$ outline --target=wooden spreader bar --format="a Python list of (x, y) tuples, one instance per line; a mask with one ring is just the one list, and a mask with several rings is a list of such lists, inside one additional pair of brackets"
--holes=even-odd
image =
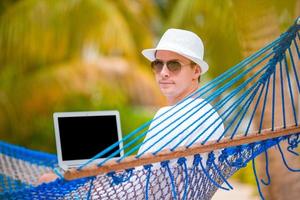
[(160, 152), (155, 155), (148, 153), (144, 155), (137, 159), (135, 155), (129, 156), (125, 158), (119, 163), (113, 160), (108, 161), (104, 165), (99, 167), (95, 164), (87, 166), (80, 170), (74, 169), (69, 170), (64, 173), (64, 178), (67, 180), (71, 180), (84, 177), (95, 176), (99, 174), (107, 173), (113, 171), (119, 171), (149, 164), (160, 162), (165, 160), (169, 160), (177, 158), (191, 156), (197, 154), (208, 152), (219, 149), (247, 144), (265, 140), (293, 134), (300, 133), (300, 126), (291, 126), (284, 129), (282, 128), (278, 128), (273, 131), (269, 130), (271, 129), (264, 130), (260, 133), (253, 133), (246, 136), (237, 136), (233, 139), (226, 137), (219, 142), (214, 141), (210, 141), (203, 145), (195, 143), (194, 145), (189, 148), (183, 147), (179, 147), (173, 152), (167, 149)]

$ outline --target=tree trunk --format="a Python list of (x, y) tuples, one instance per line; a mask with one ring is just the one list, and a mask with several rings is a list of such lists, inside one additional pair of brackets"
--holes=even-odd
[[(242, 46), (244, 57), (248, 56), (255, 52), (280, 35), (278, 17), (276, 16), (272, 1), (263, 0), (256, 4), (252, 3), (249, 1), (234, 1), (234, 6), (237, 13), (236, 21), (239, 38)], [(294, 172), (290, 172), (284, 165), (279, 152), (277, 148), (268, 149), (269, 163), (269, 170), (271, 178), (271, 183), (269, 186), (265, 186), (260, 182), (265, 199), (277, 200), (298, 199), (300, 192), (300, 173)], [(286, 151), (286, 142), (281, 143), (281, 147), (284, 152), (287, 162), (291, 166), (295, 168), (300, 166), (300, 159)], [(266, 180), (265, 163), (265, 155), (260, 155), (257, 160), (257, 165), (259, 180), (262, 179)], [(271, 102), (266, 106), (264, 122), (264, 128), (271, 128), (271, 119), (272, 109)], [(262, 108), (262, 104), (261, 103), (256, 112), (255, 121), (258, 126), (254, 129), (258, 129), (259, 125)], [(281, 105), (281, 97), (280, 90), (277, 90), (276, 93), (276, 105)], [(282, 122), (281, 115), (275, 115), (276, 126), (283, 126), (277, 122)], [(279, 73), (277, 73), (276, 86), (279, 89), (280, 85)], [(289, 112), (287, 121), (292, 122), (293, 118)], [(276, 109), (278, 112), (282, 112), (281, 108), (277, 106)], [(299, 93), (295, 93), (298, 97), (296, 102), (299, 102)], [(246, 15), (245, 10), (251, 15)], [(285, 97), (288, 97), (288, 93), (286, 93)], [(267, 98), (270, 100), (270, 94)]]

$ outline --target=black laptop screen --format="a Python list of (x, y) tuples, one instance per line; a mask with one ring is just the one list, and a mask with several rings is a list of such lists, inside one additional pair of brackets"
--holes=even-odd
[[(61, 117), (58, 118), (59, 132), (61, 144), (62, 158), (63, 161), (85, 159), (89, 159), (106, 148), (118, 141), (117, 121), (115, 115), (110, 115), (106, 116), (83, 116)], [(119, 145), (116, 148), (101, 157), (107, 157), (113, 152), (119, 150)], [(115, 157), (120, 156), (120, 153), (114, 156)]]

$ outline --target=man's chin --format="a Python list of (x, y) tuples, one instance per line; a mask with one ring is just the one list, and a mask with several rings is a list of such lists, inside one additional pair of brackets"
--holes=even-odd
[(174, 96), (174, 91), (169, 89), (162, 89), (161, 87), (161, 91), (164, 96), (169, 97)]

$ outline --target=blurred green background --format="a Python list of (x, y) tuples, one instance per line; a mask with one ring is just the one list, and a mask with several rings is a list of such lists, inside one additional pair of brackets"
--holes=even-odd
[(106, 1), (102, 0), (0, 0), (0, 139), (12, 143), (39, 150), (55, 153), (55, 146), (52, 113), (58, 111), (119, 110), (121, 115), (122, 130), (125, 135), (153, 117), (156, 110), (165, 103), (154, 80), (147, 60), (141, 56), (141, 49), (153, 47), (166, 29), (171, 27), (188, 29), (197, 33), (203, 40), (205, 47), (205, 58), (210, 65), (210, 70), (203, 78), (203, 83), (212, 79), (250, 54), (268, 43), (289, 27), (300, 13), (300, 0), (258, 0), (254, 1), (226, 0), (141, 0), (137, 1), (125, 0)]

